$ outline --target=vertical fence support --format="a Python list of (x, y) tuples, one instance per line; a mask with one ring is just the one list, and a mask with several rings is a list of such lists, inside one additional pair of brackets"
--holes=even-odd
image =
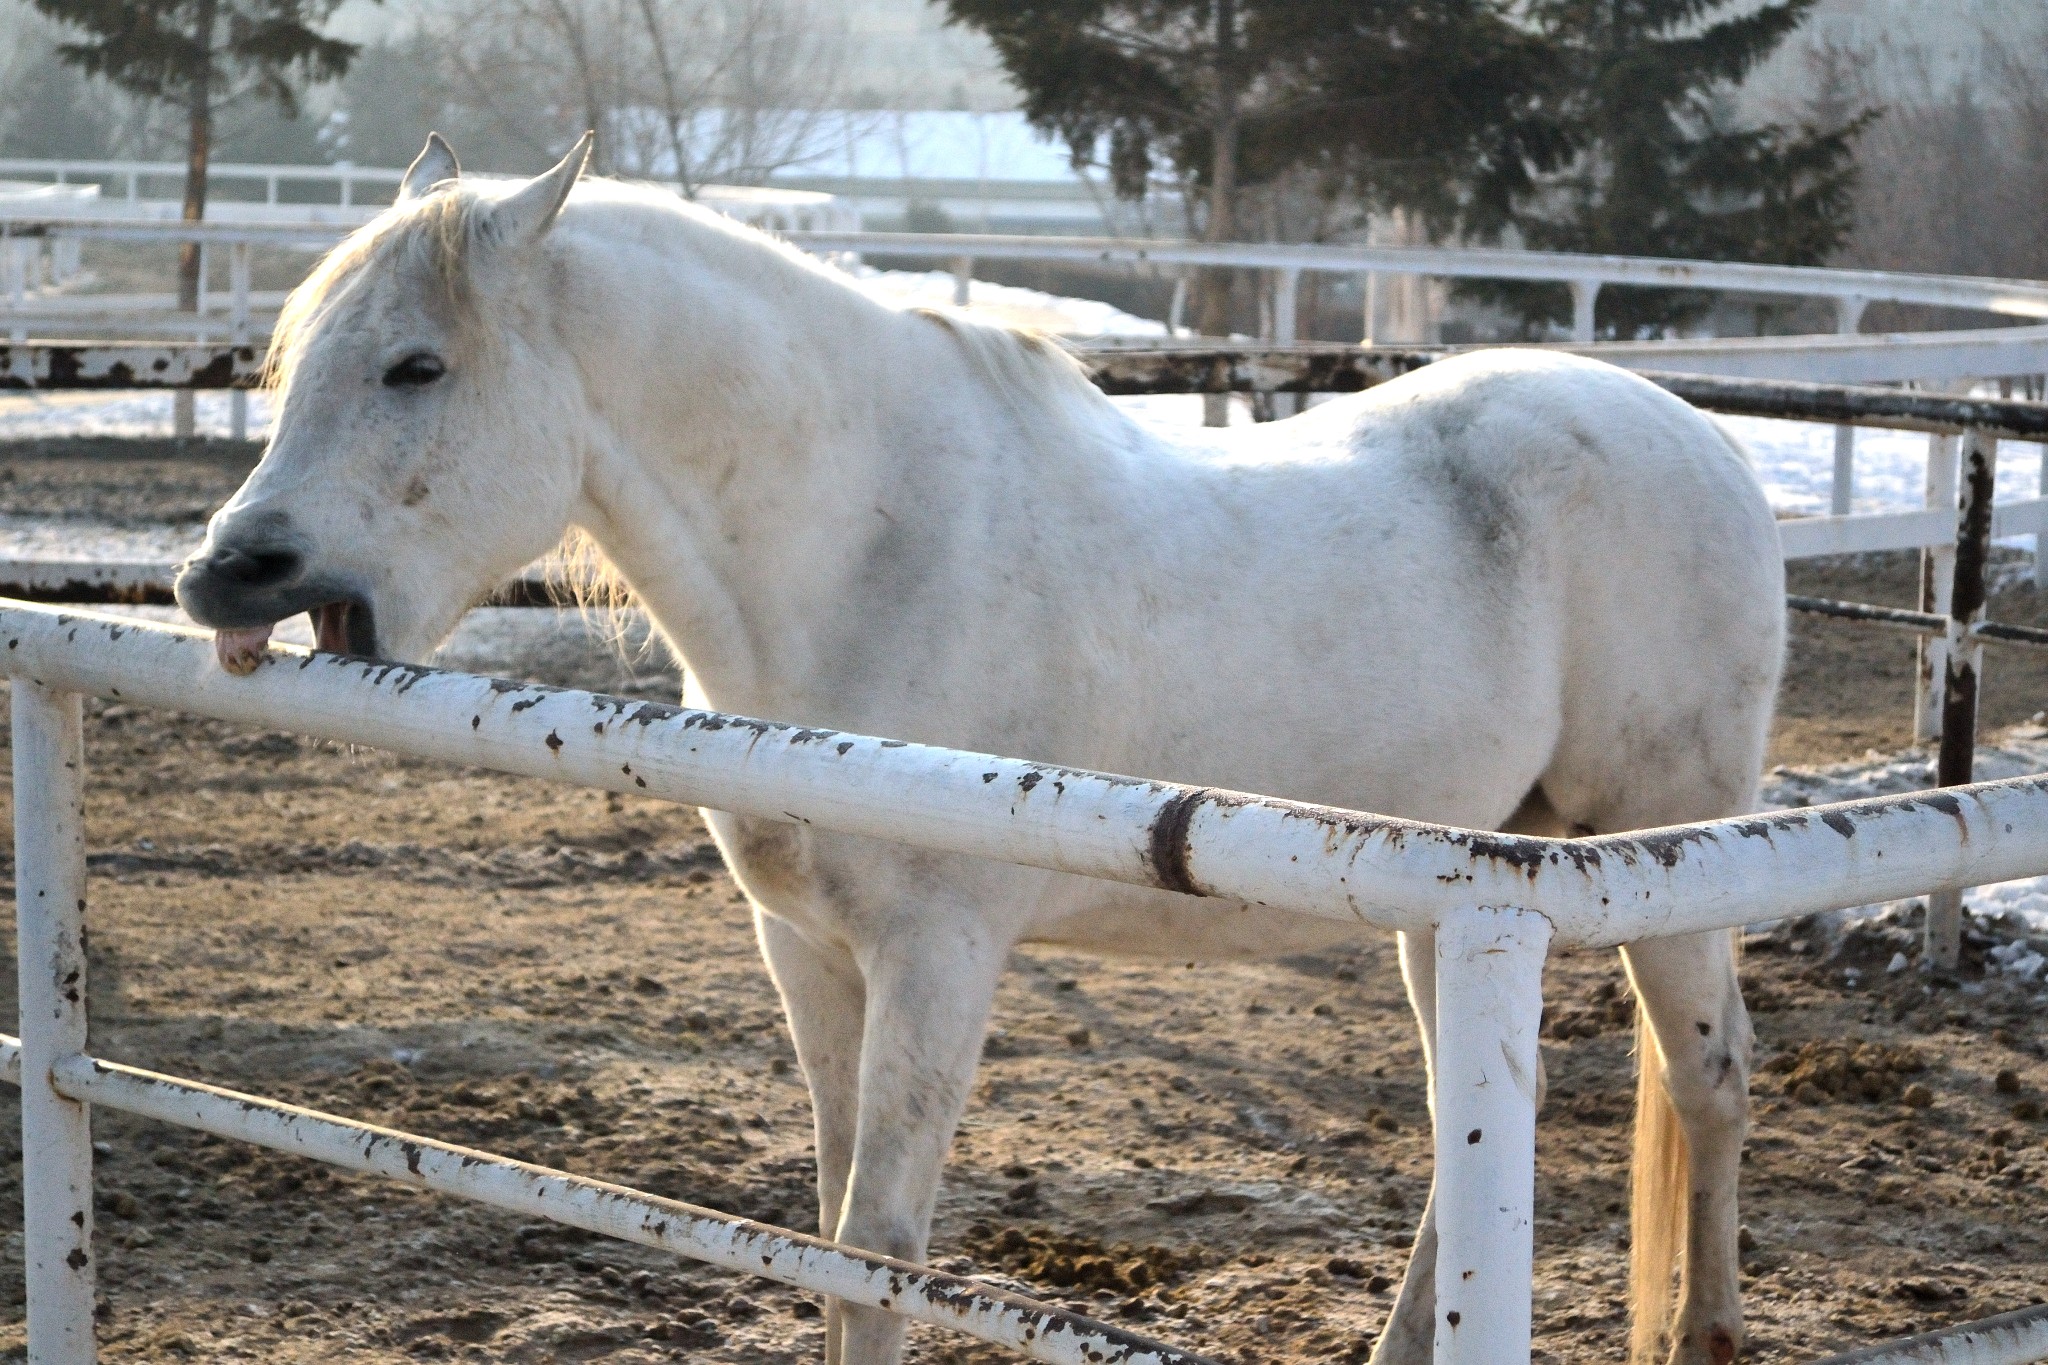
[[(190, 441), (196, 437), (196, 396), (192, 390), (181, 389), (173, 392), (173, 437), (180, 441)], [(198, 277), (196, 307), (197, 316), (203, 320), (207, 307), (207, 279), (210, 262), (206, 243), (202, 242), (198, 244)], [(199, 329), (199, 337), (204, 339), (203, 323)]]
[[(247, 345), (250, 340), (250, 245), (246, 242), (235, 242), (230, 247), (230, 341), (237, 346)], [(232, 390), (230, 396), (231, 437), (238, 442), (247, 439), (248, 415), (248, 391), (239, 387)]]
[[(1380, 274), (1369, 270), (1364, 276), (1362, 285), (1363, 301), (1362, 307), (1363, 321), (1362, 346), (1369, 347), (1376, 345), (1376, 337), (1379, 332), (1377, 315), (1380, 291)], [(2048, 456), (2044, 456), (2044, 469), (2048, 469)], [(2044, 474), (2044, 479), (2048, 479), (2048, 474)]]
[[(1932, 742), (1941, 736), (1947, 653), (1946, 639), (1923, 637), (1919, 643), (1915, 687), (1914, 730), (1916, 742)], [(1958, 506), (1957, 477), (1958, 437), (1934, 435), (1929, 437), (1924, 506), (1955, 510)], [(1935, 546), (1921, 550), (1921, 577), (1918, 605), (1920, 611), (1948, 615), (1956, 552), (1953, 546)]]
[(1596, 280), (1573, 280), (1568, 282), (1573, 306), (1572, 341), (1580, 343), (1590, 343), (1596, 339), (1595, 307), (1602, 283)]
[(15, 316), (9, 335), (10, 343), (17, 345), (25, 344), (28, 338), (26, 326), (20, 319), (26, 305), (27, 275), (23, 241), (11, 236), (4, 228), (0, 228), (0, 287), (4, 287), (9, 306)]
[(969, 305), (974, 274), (974, 258), (967, 256), (957, 256), (950, 259), (949, 267), (954, 278), (953, 303), (956, 307), (965, 307)]
[(28, 1360), (35, 1365), (89, 1365), (93, 1361), (92, 1162), (89, 1114), (86, 1106), (55, 1093), (50, 1068), (59, 1059), (85, 1052), (87, 1037), (84, 931), (83, 756), (81, 699), (19, 679), (11, 687), (15, 815), (21, 1065), (23, 1221)]
[[(2037, 533), (2035, 540), (2034, 581), (2037, 592), (2048, 593), (2048, 533)], [(2038, 489), (2041, 496), (2048, 497), (2048, 443), (2043, 443), (2038, 480)]]
[[(1969, 632), (1985, 615), (1995, 482), (1997, 440), (1973, 430), (1961, 437), (1961, 493), (1946, 637), (1942, 726), (1935, 781), (1942, 786), (1964, 785), (1972, 780), (1979, 689), (1982, 675), (1983, 646), (1970, 640)], [(1952, 971), (1960, 960), (1961, 892), (1949, 891), (1930, 894), (1924, 936), (1925, 959), (1935, 970)]]
[(1471, 907), (1452, 911), (1436, 930), (1438, 1044), (1435, 1099), (1435, 1203), (1439, 1236), (1436, 1269), (1434, 1365), (1498, 1365), (1529, 1360), (1531, 1344), (1535, 1130), (1542, 975), (1552, 928), (1542, 916), (1518, 909)]
[[(1274, 273), (1272, 298), (1273, 338), (1276, 345), (1291, 346), (1298, 340), (1298, 302), (1301, 270), (1287, 267)], [(1275, 418), (1290, 417), (1300, 410), (1301, 396), (1296, 394), (1276, 394), (1272, 394), (1272, 413)]]
[[(1855, 427), (1844, 425), (1835, 429), (1833, 474), (1831, 488), (1830, 509), (1832, 515), (1848, 515), (1852, 512), (1854, 492), (1854, 459)], [(1835, 300), (1837, 334), (1852, 335), (1857, 333), (1868, 300), (1854, 296), (1842, 296)]]

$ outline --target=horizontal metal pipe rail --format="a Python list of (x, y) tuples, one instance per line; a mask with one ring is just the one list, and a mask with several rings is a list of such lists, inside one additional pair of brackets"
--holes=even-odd
[(2048, 1304), (2036, 1306), (1828, 1357), (1815, 1365), (2028, 1365), (2048, 1358)]
[[(576, 1175), (268, 1099), (75, 1054), (52, 1066), (55, 1092), (83, 1104), (112, 1109), (423, 1188), (887, 1311), (1013, 1349), (1032, 1359), (1069, 1365), (1208, 1365), (1201, 1357), (994, 1286), (700, 1207)], [(0, 1034), (0, 1079), (20, 1085), (20, 1041)]]
[[(1501, 249), (1258, 243), (1201, 243), (1167, 240), (988, 234), (931, 234), (809, 229), (783, 234), (794, 244), (810, 252), (948, 259), (958, 258), (1179, 267), (1225, 267), (1299, 272), (1378, 273), (1707, 290), (1921, 304), (2048, 319), (2048, 283), (2027, 280)], [(28, 207), (0, 210), (0, 228), (15, 236), (58, 235), (125, 240), (241, 242), (281, 245), (331, 244), (354, 225), (333, 221), (347, 210), (305, 204), (307, 223), (237, 222), (224, 216), (194, 224), (176, 220), (134, 222), (86, 213), (59, 213)]]
[(1451, 895), (1477, 904), (1516, 905), (1550, 919), (1558, 946), (1598, 946), (1753, 922), (1761, 898), (1787, 916), (2048, 872), (2048, 776), (1572, 841), (1440, 827), (1365, 813), (491, 679), (273, 646), (264, 665), (244, 679), (220, 671), (207, 633), (87, 612), (0, 603), (0, 672), (54, 688), (488, 768), (1159, 889), (1264, 905), (1391, 930), (1430, 928)]
[(971, 258), (1339, 272), (1386, 272), (1449, 278), (1505, 279), (1827, 297), (1959, 307), (2023, 317), (2048, 318), (2048, 283), (2028, 280), (1501, 249), (1260, 243), (1217, 243), (989, 234), (924, 234), (812, 230), (786, 234), (792, 243), (813, 252), (856, 252), (864, 255)]
[[(1787, 594), (1787, 606), (1790, 611), (1864, 623), (1920, 637), (1945, 635), (1949, 618), (1940, 614), (1879, 605)], [(1971, 641), (2004, 646), (2031, 648), (2048, 648), (2048, 629), (1983, 621), (1969, 627), (1965, 634)]]
[[(1376, 386), (1456, 353), (1452, 348), (1314, 346), (1079, 347), (1075, 352), (1102, 391), (1111, 395), (1354, 392)], [(2001, 398), (1956, 397), (1882, 387), (1824, 384), (1644, 370), (1644, 377), (1702, 409), (1726, 414), (1951, 434), (1976, 429), (2004, 439), (2048, 441), (2048, 403)], [(263, 383), (263, 347), (252, 345), (167, 345), (115, 342), (0, 344), (0, 390), (110, 390), (255, 388)]]

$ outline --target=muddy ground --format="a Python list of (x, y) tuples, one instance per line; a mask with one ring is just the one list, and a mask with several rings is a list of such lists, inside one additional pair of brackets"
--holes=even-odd
[[(807, 1103), (742, 904), (692, 812), (93, 703), (89, 730), (93, 1047), (103, 1055), (565, 1167), (803, 1229), (815, 1227)], [(1389, 1307), (1430, 1169), (1422, 1082), (1390, 943), (1254, 966), (1136, 965), (1025, 951), (1000, 996), (975, 1100), (955, 1148), (930, 1259), (1016, 1280), (1096, 1314), (1243, 1365), (1357, 1359)], [(806, 1295), (107, 1113), (98, 1118), (103, 1353), (110, 1360), (779, 1362), (818, 1356), (818, 1307)], [(2048, 1282), (2047, 1071), (2036, 987), (1980, 972), (1981, 943), (1953, 984), (1883, 970), (1912, 928), (1899, 922), (1836, 943), (1805, 925), (1754, 938), (1743, 969), (1758, 1030), (1757, 1122), (1743, 1172), (1753, 1359), (1786, 1360), (2035, 1302)], [(1547, 1361), (1621, 1358), (1631, 1028), (1611, 954), (1558, 957), (1549, 969), (1546, 1055), (1552, 1087), (1539, 1139), (1537, 1346)], [(1801, 627), (1776, 757), (1787, 762), (1852, 757), (1902, 737), (1911, 647), (1893, 636)], [(90, 502), (102, 519), (120, 511), (109, 485), (152, 480), (135, 513), (208, 504), (234, 470), (21, 459), (0, 469), (0, 512)], [(1902, 601), (1911, 566), (1868, 562), (1800, 578), (1806, 592)], [(1993, 720), (2040, 710), (2048, 688), (2000, 655), (1991, 667)], [(19, 1224), (0, 1243), (0, 1350), (20, 1351)], [(982, 1362), (1000, 1354), (914, 1328), (914, 1360)], [(0, 1229), (19, 1206), (16, 1142), (0, 1137)], [(2031, 589), (1999, 597), (1993, 615), (2034, 621)], [(9, 1090), (0, 1093), (0, 1136), (16, 1128)]]

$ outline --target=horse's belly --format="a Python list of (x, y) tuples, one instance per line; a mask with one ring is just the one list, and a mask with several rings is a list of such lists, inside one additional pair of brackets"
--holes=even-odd
[(1321, 950), (1356, 941), (1379, 932), (1363, 925), (1222, 900), (1105, 888), (1068, 913), (1041, 924), (1025, 936), (1025, 941), (1078, 948), (1107, 955), (1208, 962), (1271, 958)]

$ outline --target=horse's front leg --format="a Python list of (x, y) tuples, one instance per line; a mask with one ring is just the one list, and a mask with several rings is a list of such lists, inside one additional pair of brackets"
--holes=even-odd
[[(914, 1262), (924, 1259), (941, 1169), (972, 1083), (996, 983), (1006, 962), (1010, 943), (967, 917), (929, 916), (860, 949), (866, 992), (865, 1026), (859, 1073), (859, 1108), (851, 1172), (836, 1237), (837, 1241)], [(885, 1311), (846, 1305), (840, 1315), (842, 1365), (895, 1365), (903, 1347), (905, 1320)]]
[[(835, 1240), (853, 1159), (858, 1111), (858, 1090), (866, 992), (855, 957), (841, 946), (818, 944), (786, 922), (756, 909), (756, 926), (763, 953), (783, 1003), (798, 1058), (812, 1099), (816, 1145), (820, 1237)], [(831, 1298), (826, 1304), (826, 1358), (829, 1365), (838, 1365), (842, 1355), (840, 1301)]]
[[(1373, 1349), (1369, 1365), (1428, 1365), (1433, 1356), (1434, 1326), (1434, 1282), (1437, 1247), (1435, 1223), (1435, 1176), (1414, 1241), (1407, 1269), (1392, 1311)], [(1434, 1123), (1435, 1060), (1437, 1033), (1434, 933), (1404, 933), (1399, 936), (1400, 963), (1408, 997), (1418, 1025), (1427, 1079), (1428, 1106)]]

